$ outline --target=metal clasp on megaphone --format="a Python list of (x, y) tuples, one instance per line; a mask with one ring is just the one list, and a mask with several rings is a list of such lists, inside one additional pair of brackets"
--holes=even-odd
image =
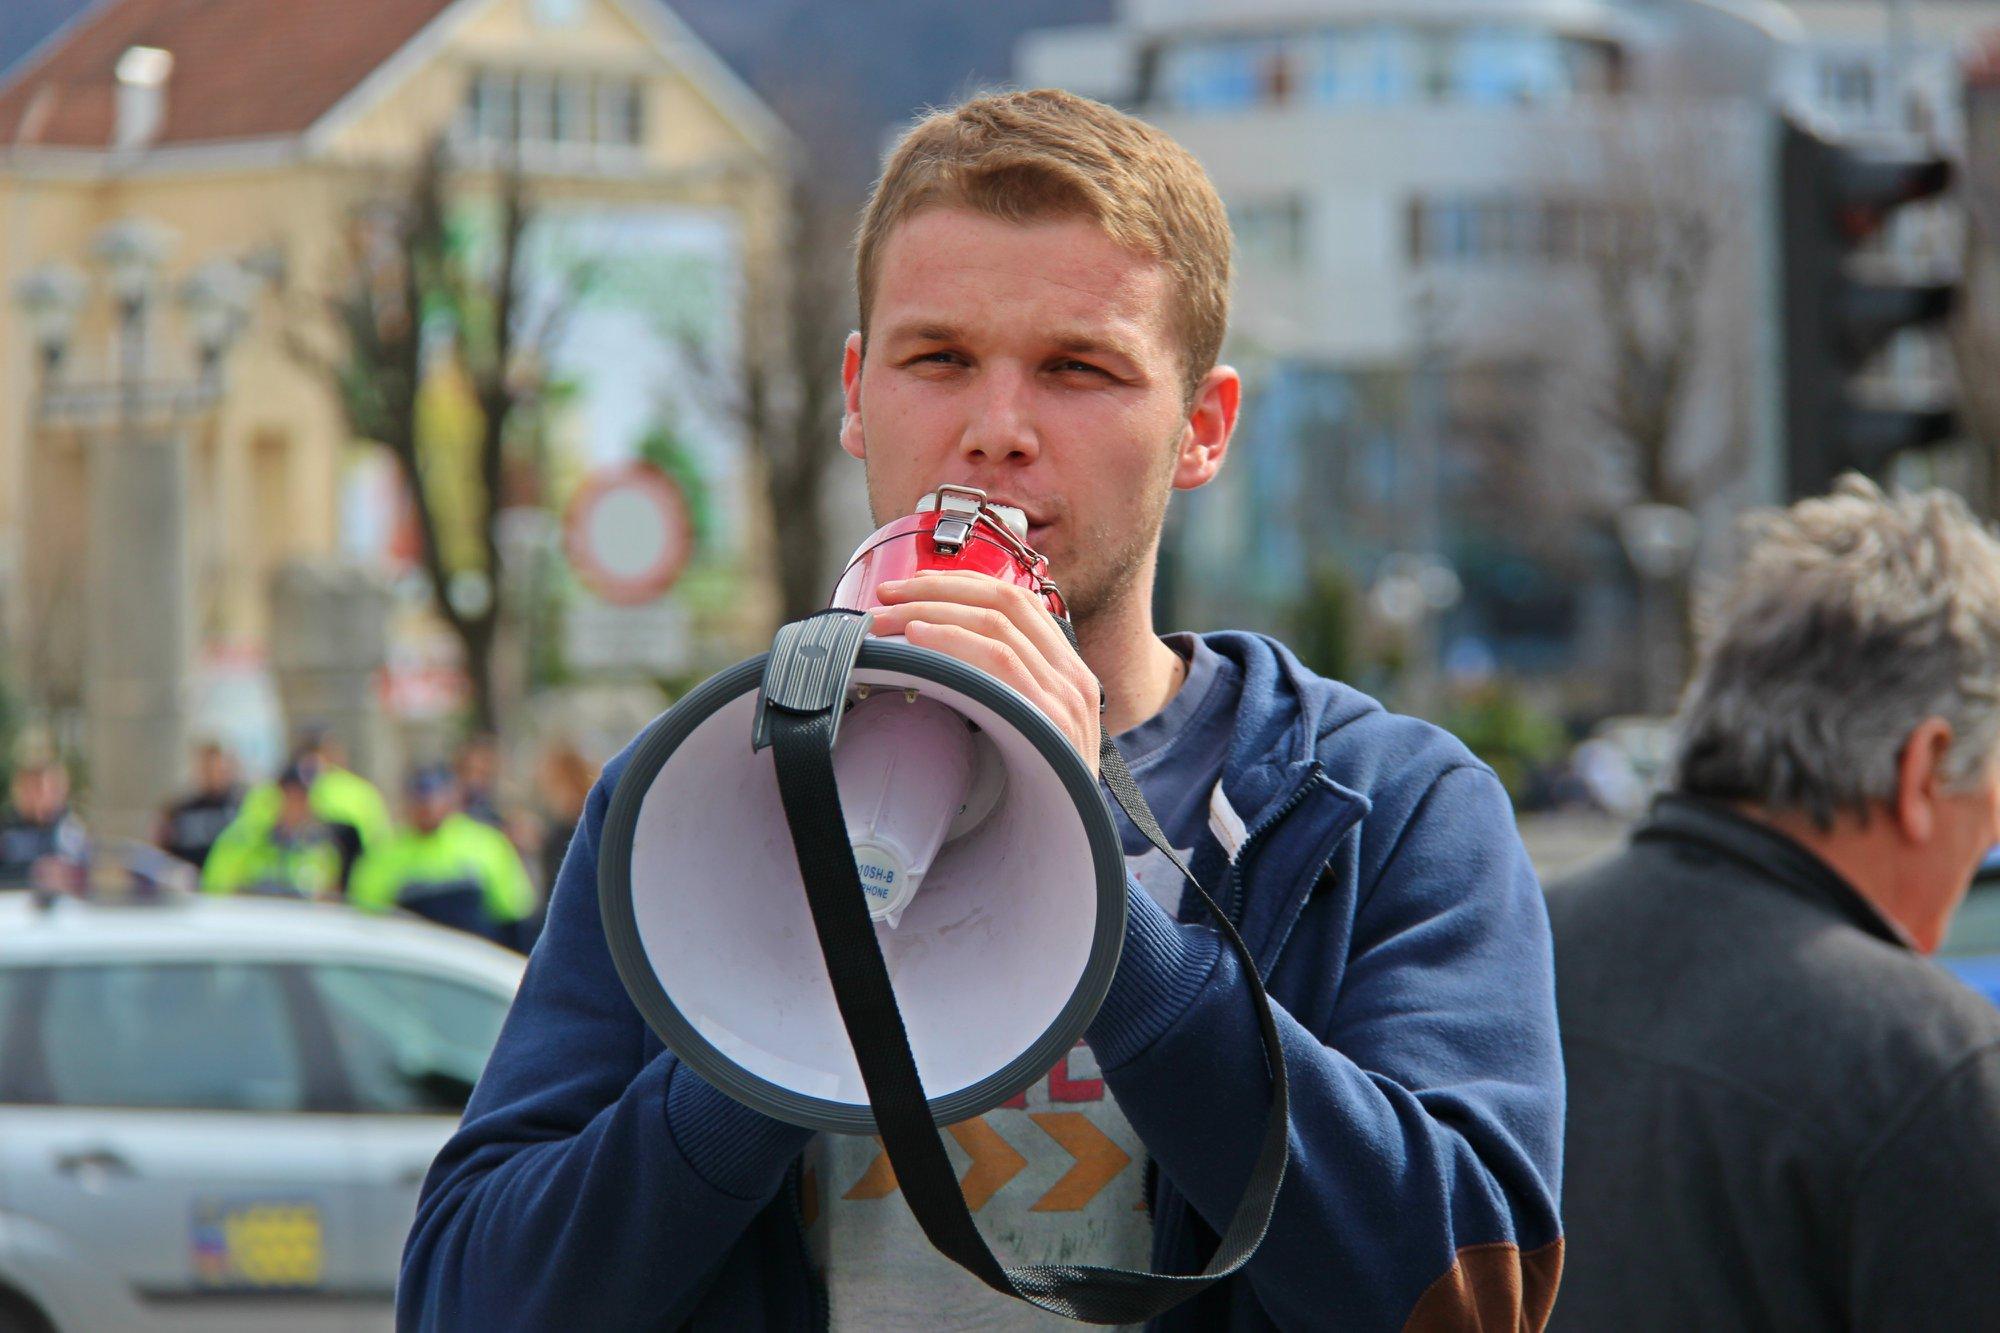
[(916, 511), (881, 527), (861, 544), (850, 559), (829, 603), (834, 608), (868, 612), (882, 605), (875, 592), (881, 583), (931, 571), (960, 570), (982, 573), (1027, 589), (1043, 599), (1052, 615), (1067, 621), (1067, 606), (1055, 581), (1049, 575), (1049, 561), (1026, 542), (1027, 520), (1019, 509), (989, 502), (983, 489), (946, 483), (919, 500)]
[(918, 512), (935, 511), (940, 516), (932, 530), (932, 541), (941, 554), (956, 555), (970, 536), (973, 527), (983, 519), (999, 518), (995, 525), (1003, 535), (1014, 538), (1025, 553), (1025, 519), (1022, 515), (1022, 530), (1017, 534), (1005, 519), (1019, 514), (1018, 509), (990, 516), (984, 492), (976, 488), (945, 484), (919, 502)]

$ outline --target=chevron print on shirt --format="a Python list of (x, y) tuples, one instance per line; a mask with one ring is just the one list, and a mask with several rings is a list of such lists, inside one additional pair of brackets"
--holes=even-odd
[[(1145, 1267), (1151, 1231), (1142, 1196), (1144, 1148), (1107, 1091), (1087, 1046), (1079, 1043), (1057, 1067), (1014, 1101), (948, 1129), (946, 1141), (968, 1203), (997, 1253), (1010, 1263), (1077, 1262)], [(816, 1263), (829, 1280), (834, 1330), (920, 1327), (1001, 1331), (1066, 1328), (1074, 1325), (997, 1295), (932, 1250), (900, 1196), (893, 1168), (875, 1139), (821, 1135), (808, 1154), (809, 1239)]]

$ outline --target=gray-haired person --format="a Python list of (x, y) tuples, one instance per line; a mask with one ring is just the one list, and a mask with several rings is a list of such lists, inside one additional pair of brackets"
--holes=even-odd
[(1722, 598), (1680, 717), (1675, 782), (1621, 854), (1550, 892), (1569, 1098), (1564, 1212), (1572, 1247), (1551, 1329), (1817, 1329), (2000, 1330), (2000, 1014), (1924, 957), (1938, 946), (1982, 856), (2000, 837), (2000, 543), (1945, 493), (1891, 496), (1850, 477), (1831, 494), (1755, 520), (1746, 558)]

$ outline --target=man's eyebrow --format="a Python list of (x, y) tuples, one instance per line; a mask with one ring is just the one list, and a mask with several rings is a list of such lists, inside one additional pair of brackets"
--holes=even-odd
[[(1096, 333), (1079, 330), (1062, 330), (1051, 334), (1049, 339), (1056, 349), (1066, 354), (1111, 355), (1135, 362), (1140, 359), (1138, 351), (1128, 341), (1109, 333)], [(959, 328), (939, 321), (915, 320), (890, 327), (882, 335), (884, 342), (958, 343), (965, 337)]]
[(1140, 359), (1134, 348), (1124, 340), (1113, 336), (1080, 332), (1061, 332), (1054, 335), (1052, 340), (1060, 351), (1071, 353), (1092, 354), (1108, 354), (1134, 361)]
[(950, 325), (929, 321), (921, 321), (892, 326), (884, 335), (885, 340), (954, 343), (961, 340), (960, 331)]

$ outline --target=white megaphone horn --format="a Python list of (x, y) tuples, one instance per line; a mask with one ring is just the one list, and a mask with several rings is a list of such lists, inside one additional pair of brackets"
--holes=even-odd
[[(1075, 1043), (1103, 997), (1118, 958), (1125, 913), (1123, 861), (1115, 826), (1089, 770), (1059, 729), (1012, 688), (956, 660), (891, 637), (861, 640), (838, 718), (834, 757), (845, 827), (927, 1097), (941, 1124), (965, 1119), (1006, 1101), (1046, 1074)], [(721, 1090), (772, 1116), (821, 1131), (874, 1133), (874, 1115), (831, 989), (780, 797), (773, 752), (751, 746), (768, 656), (738, 664), (691, 692), (650, 728), (618, 786), (600, 857), (606, 931), (627, 988), (665, 1044)], [(987, 505), (977, 489), (946, 486), (863, 542), (835, 590), (833, 606), (865, 613), (880, 583), (930, 569), (970, 569), (1031, 587), (1063, 613), (1045, 560), (1026, 546), (1019, 512)]]
[[(598, 901), (616, 970), (641, 1014), (675, 1056), (724, 1093), (774, 1118), (826, 1132), (881, 1134), (907, 1201), (935, 1246), (996, 1289), (1055, 1312), (1097, 1322), (1141, 1322), (1241, 1267), (1262, 1239), (1285, 1167), (1287, 1104), (1282, 1048), (1256, 969), (1234, 928), (1194, 885), (1250, 979), (1273, 1079), (1273, 1102), (1254, 1172), (1214, 1259), (1199, 1276), (1002, 1268), (974, 1227), (937, 1130), (1009, 1101), (1066, 1057), (1103, 1001), (1118, 963), (1128, 906), (1118, 830), (1094, 774), (1062, 732), (1012, 687), (949, 656), (867, 631), (879, 584), (930, 569), (975, 570), (1031, 589), (1068, 632), (1067, 612), (1044, 558), (1027, 546), (1025, 519), (969, 487), (944, 486), (857, 549), (826, 612), (783, 626), (769, 651), (705, 681), (647, 729), (616, 787), (600, 839)], [(1179, 865), (1113, 746), (1106, 742), (1099, 761), (1121, 807)]]

